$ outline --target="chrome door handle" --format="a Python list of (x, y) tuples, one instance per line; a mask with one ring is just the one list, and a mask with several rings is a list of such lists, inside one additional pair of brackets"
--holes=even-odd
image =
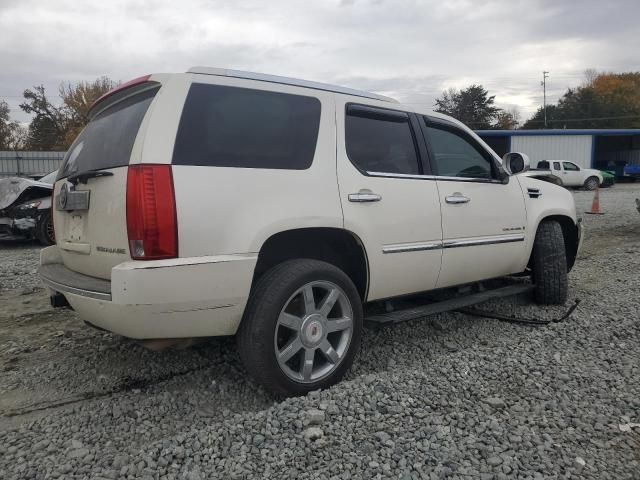
[(351, 202), (361, 203), (372, 202), (377, 202), (382, 199), (381, 195), (368, 191), (361, 191), (357, 193), (352, 193), (348, 195), (348, 200)]
[(470, 198), (465, 196), (458, 192), (455, 193), (446, 197), (445, 198), (446, 203), (453, 204), (461, 204), (468, 203), (470, 202)]

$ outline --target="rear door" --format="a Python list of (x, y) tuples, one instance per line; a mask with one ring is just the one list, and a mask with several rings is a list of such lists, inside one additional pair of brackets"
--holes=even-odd
[(431, 156), (431, 164), (436, 176), (442, 209), (443, 253), (441, 273), (437, 284), (438, 288), (461, 284), (505, 275), (523, 270), (526, 263), (525, 240), (526, 211), (521, 187), (516, 177), (510, 177), (508, 183), (502, 183), (498, 164), (490, 152), (481, 145), (469, 132), (450, 122), (423, 117), (423, 125)]
[(378, 106), (350, 103), (347, 97), (336, 96), (337, 149), (338, 177), (345, 228), (357, 234), (366, 248), (370, 273), (368, 300), (390, 297), (434, 288), (439, 274), (442, 251), (440, 247), (442, 236), (439, 199), (436, 182), (428, 177), (425, 145), (419, 138), (420, 130), (415, 115), (391, 109), (381, 101)]
[(159, 83), (144, 81), (121, 91), (98, 105), (99, 110), (71, 146), (65, 157), (54, 187), (53, 217), (57, 244), (66, 267), (74, 271), (98, 278), (110, 279), (112, 267), (126, 260), (130, 260), (126, 224), (126, 196), (127, 170), (141, 127), (159, 88)]

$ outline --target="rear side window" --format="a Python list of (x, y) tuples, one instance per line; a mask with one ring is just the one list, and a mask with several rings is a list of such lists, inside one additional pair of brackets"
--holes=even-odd
[(553, 162), (554, 169), (557, 170), (561, 170), (560, 162)]
[(179, 126), (173, 154), (173, 164), (182, 165), (301, 170), (311, 167), (315, 151), (319, 127), (321, 106), (317, 98), (283, 93), (224, 86), (193, 83), (189, 90)]
[(129, 97), (109, 107), (90, 121), (72, 145), (65, 156), (62, 166), (59, 171), (58, 179), (65, 178), (72, 174), (95, 170), (114, 168), (128, 165), (132, 149), (141, 123), (158, 89), (154, 88)]
[(537, 168), (542, 169), (549, 169), (550, 167), (549, 162), (547, 161), (541, 161), (537, 163)]
[(412, 130), (407, 113), (355, 105), (348, 105), (345, 123), (346, 148), (348, 157), (357, 168), (365, 172), (373, 172), (407, 174), (420, 174), (419, 160)]

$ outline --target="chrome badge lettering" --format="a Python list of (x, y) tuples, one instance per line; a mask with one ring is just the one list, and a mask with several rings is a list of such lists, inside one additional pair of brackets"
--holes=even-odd
[(123, 248), (114, 248), (110, 247), (96, 246), (96, 250), (100, 252), (112, 254), (119, 254), (121, 255), (126, 254), (126, 250)]

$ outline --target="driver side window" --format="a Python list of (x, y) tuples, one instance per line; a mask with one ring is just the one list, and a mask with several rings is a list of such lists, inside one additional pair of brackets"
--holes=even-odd
[(427, 123), (428, 140), (431, 147), (436, 175), (440, 176), (470, 178), (490, 180), (496, 178), (492, 157), (477, 144), (464, 132), (452, 126)]
[(578, 167), (574, 164), (570, 162), (563, 162), (564, 169), (568, 171), (579, 171), (579, 167)]

